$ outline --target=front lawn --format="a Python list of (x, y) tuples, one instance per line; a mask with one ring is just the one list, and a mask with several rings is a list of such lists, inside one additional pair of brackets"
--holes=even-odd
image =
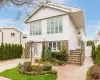
[(18, 73), (18, 69), (16, 68), (12, 68), (14, 69), (10, 69), (0, 73), (0, 76), (3, 76), (9, 78), (13, 80), (56, 80), (57, 76), (55, 75), (51, 75), (37, 76), (31, 76), (23, 75)]

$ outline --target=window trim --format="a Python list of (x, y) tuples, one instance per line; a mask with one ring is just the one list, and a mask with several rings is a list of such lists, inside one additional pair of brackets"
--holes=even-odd
[[(53, 42), (48, 42), (48, 46), (49, 48), (49, 43), (53, 44), (52, 45), (51, 50), (53, 52), (58, 52), (63, 49), (62, 48), (61, 46), (61, 48), (59, 51), (58, 47), (58, 42), (60, 42), (60, 47), (61, 45), (62, 47), (62, 42), (60, 41), (51, 41)], [(56, 50), (54, 50), (54, 46), (53, 43), (56, 42)]]
[(42, 35), (42, 22), (40, 21), (34, 21), (36, 22), (31, 22), (30, 25), (30, 36), (37, 36)]
[[(47, 20), (47, 34), (58, 34), (58, 33), (63, 33), (63, 16), (60, 16), (60, 17), (54, 17), (54, 18), (51, 18)], [(54, 21), (54, 30), (53, 31), (54, 31), (54, 33), (52, 33), (51, 29), (53, 28), (51, 27), (51, 21), (53, 20)], [(60, 19), (62, 21), (61, 23), (62, 23), (62, 31), (60, 31)], [(56, 32), (56, 20), (57, 20), (57, 28), (58, 28), (58, 31)], [(48, 29), (50, 30), (48, 31)], [(50, 22), (50, 23), (49, 23)], [(48, 27), (49, 27), (49, 28)], [(49, 33), (48, 33), (49, 32)]]
[(15, 33), (13, 32), (11, 32), (11, 37), (15, 37)]

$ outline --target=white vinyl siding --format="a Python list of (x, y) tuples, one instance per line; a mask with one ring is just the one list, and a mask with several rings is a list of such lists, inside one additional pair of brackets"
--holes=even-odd
[(53, 18), (48, 20), (47, 23), (47, 34), (62, 33), (63, 31), (63, 21), (62, 17), (57, 17), (59, 18)]
[(31, 37), (33, 35), (41, 35), (42, 34), (42, 30), (41, 21), (36, 21), (38, 22), (32, 22), (30, 26), (30, 33)]

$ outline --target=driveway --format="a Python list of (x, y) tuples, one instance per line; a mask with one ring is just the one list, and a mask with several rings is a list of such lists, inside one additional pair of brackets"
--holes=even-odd
[(86, 80), (86, 73), (89, 67), (93, 65), (92, 59), (90, 57), (86, 57), (85, 61), (84, 62), (83, 66), (74, 65), (70, 64), (64, 65), (66, 66), (54, 67), (54, 70), (55, 68), (58, 72), (58, 79), (56, 80)]
[[(15, 67), (20, 63), (22, 63), (26, 61), (30, 61), (32, 59), (15, 59), (13, 60), (9, 60), (0, 62), (0, 72), (2, 72), (8, 69), (14, 68)], [(11, 80), (6, 78), (5, 78), (0, 76), (0, 80)]]

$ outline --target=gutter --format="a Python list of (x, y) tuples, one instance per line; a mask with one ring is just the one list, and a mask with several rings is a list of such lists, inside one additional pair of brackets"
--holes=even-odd
[(3, 33), (0, 28), (0, 32), (2, 33), (2, 44), (3, 42)]
[(22, 34), (21, 32), (20, 37), (20, 44), (22, 44), (22, 40), (21, 42), (22, 38), (21, 40), (22, 36), (21, 38)]

